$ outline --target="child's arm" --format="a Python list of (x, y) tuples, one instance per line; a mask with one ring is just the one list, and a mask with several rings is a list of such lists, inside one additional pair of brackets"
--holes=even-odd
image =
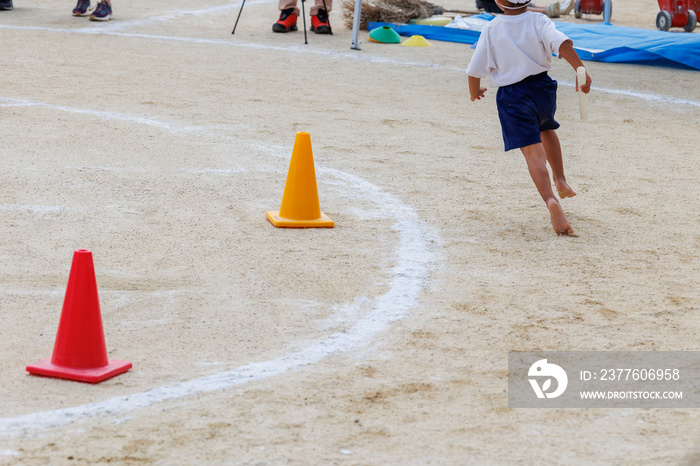
[[(559, 56), (567, 61), (575, 70), (584, 65), (573, 47), (573, 40), (566, 40), (560, 45), (559, 52)], [(580, 90), (586, 94), (590, 92), (591, 79), (588, 73), (586, 71), (586, 83), (581, 85), (580, 86)], [(577, 79), (576, 88), (577, 92), (579, 89), (579, 84)]]
[(468, 76), (469, 89), (471, 101), (480, 100), (484, 95), (488, 88), (481, 87), (481, 79), (472, 76)]

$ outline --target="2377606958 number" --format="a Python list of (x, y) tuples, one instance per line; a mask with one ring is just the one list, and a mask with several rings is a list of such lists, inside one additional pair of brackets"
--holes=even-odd
[(600, 380), (615, 381), (625, 381), (629, 380), (638, 381), (652, 381), (656, 380), (661, 381), (676, 381), (680, 379), (680, 373), (679, 369), (633, 369), (628, 368), (624, 369), (601, 369), (600, 374)]

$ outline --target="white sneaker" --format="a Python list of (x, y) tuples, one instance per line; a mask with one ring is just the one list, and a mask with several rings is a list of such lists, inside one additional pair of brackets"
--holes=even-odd
[(559, 2), (559, 6), (560, 14), (563, 16), (569, 15), (569, 14), (572, 10), (574, 8), (575, 0), (566, 0)]
[(560, 9), (559, 4), (560, 3), (556, 2), (546, 6), (545, 9), (546, 15), (550, 18), (558, 18), (560, 15)]

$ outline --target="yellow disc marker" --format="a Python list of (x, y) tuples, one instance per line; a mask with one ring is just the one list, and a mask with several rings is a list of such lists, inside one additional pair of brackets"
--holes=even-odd
[(422, 36), (418, 35), (413, 35), (407, 40), (401, 44), (402, 46), (421, 47), (429, 47), (433, 45)]

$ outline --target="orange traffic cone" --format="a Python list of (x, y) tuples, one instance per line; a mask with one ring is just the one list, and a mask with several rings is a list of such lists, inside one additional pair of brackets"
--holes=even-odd
[(276, 227), (309, 228), (307, 227), (334, 227), (334, 222), (324, 214), (320, 210), (313, 157), (310, 136), (309, 132), (298, 132), (296, 137), (280, 210), (276, 211), (267, 211), (266, 215), (269, 221)]
[(127, 371), (132, 367), (132, 363), (127, 361), (108, 360), (107, 355), (93, 263), (92, 254), (90, 250), (75, 250), (52, 357), (27, 366), (26, 370), (31, 374), (94, 383), (100, 382)]

